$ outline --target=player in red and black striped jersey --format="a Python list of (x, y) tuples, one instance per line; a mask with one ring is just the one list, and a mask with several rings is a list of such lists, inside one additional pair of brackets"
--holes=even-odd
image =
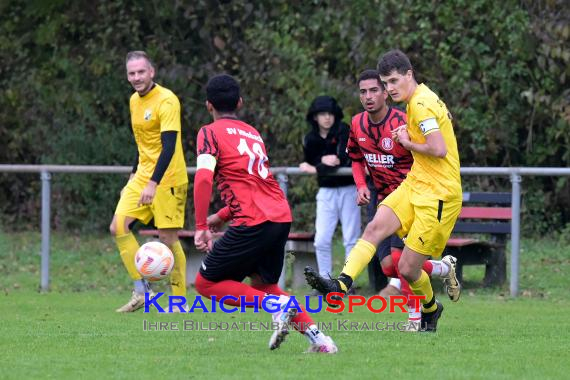
[[(290, 223), (292, 219), (288, 203), (278, 183), (268, 169), (268, 159), (263, 141), (257, 130), (244, 122), (232, 117), (223, 117), (200, 129), (197, 142), (197, 153), (200, 161), (209, 156), (214, 158), (216, 163), (215, 179), (222, 199), (226, 205), (222, 212), (231, 216), (231, 226), (255, 226), (267, 221), (282, 223)], [(198, 229), (207, 229), (206, 219), (209, 201), (209, 196), (202, 192), (197, 192), (198, 199), (196, 213), (196, 223)]]
[[(209, 298), (224, 299), (227, 304), (239, 306), (245, 301), (244, 306), (260, 308), (269, 304), (273, 312), (273, 321), (277, 326), (269, 342), (270, 349), (278, 348), (288, 333), (290, 323), (308, 338), (310, 343), (309, 352), (336, 353), (337, 348), (332, 339), (318, 330), (317, 326), (306, 312), (296, 313), (296, 309), (290, 309), (290, 296), (277, 285), (283, 266), (285, 245), (287, 241), (292, 219), (290, 208), (283, 192), (269, 170), (268, 158), (262, 137), (254, 127), (237, 119), (236, 110), (243, 105), (238, 82), (230, 75), (219, 75), (210, 79), (206, 87), (207, 99), (206, 105), (215, 122), (200, 128), (197, 140), (197, 170), (194, 183), (194, 199), (196, 224), (195, 243), (197, 249), (208, 252), (196, 277), (195, 287), (200, 294)], [(207, 216), (214, 178), (226, 206), (216, 214)], [(213, 244), (211, 230), (217, 230), (229, 219), (230, 225), (221, 238)], [(251, 285), (241, 282), (247, 277), (251, 277)]]
[[(352, 163), (353, 174), (357, 188), (358, 194), (357, 201), (359, 205), (365, 205), (369, 203), (371, 194), (366, 182), (366, 170), (370, 174), (377, 194), (377, 199), (373, 200), (374, 204), (381, 201), (399, 186), (412, 166), (413, 160), (411, 153), (392, 139), (392, 131), (407, 123), (405, 113), (386, 104), (387, 94), (379, 78), (377, 70), (365, 70), (360, 76), (358, 80), (360, 100), (365, 111), (354, 116), (352, 120), (347, 150)], [(383, 241), (378, 247), (377, 251), (384, 273), (389, 277), (398, 277), (395, 268), (391, 255), (391, 251), (401, 251), (404, 243), (395, 235)]]
[[(407, 123), (405, 113), (386, 104), (388, 95), (383, 86), (376, 70), (365, 70), (359, 77), (358, 81), (360, 98), (361, 103), (365, 110), (352, 118), (347, 151), (352, 161), (353, 176), (357, 187), (357, 201), (359, 205), (377, 204), (399, 186), (410, 169), (413, 162), (413, 158), (410, 152), (392, 140), (392, 131)], [(380, 261), (383, 273), (388, 277), (399, 278), (392, 254), (396, 255), (401, 254), (404, 244), (398, 236), (394, 235), (381, 242), (377, 249), (376, 254)], [(371, 200), (371, 193), (366, 182), (366, 171), (370, 174), (378, 198)]]
[(366, 182), (366, 168), (370, 174), (378, 194), (378, 201), (382, 200), (399, 186), (409, 171), (413, 162), (413, 158), (410, 152), (392, 140), (392, 131), (406, 124), (406, 113), (386, 104), (387, 94), (384, 89), (375, 70), (365, 70), (359, 79), (360, 99), (365, 111), (354, 116), (352, 120), (347, 150), (352, 162), (353, 172), (359, 195), (358, 201), (360, 205), (368, 203), (370, 195)]

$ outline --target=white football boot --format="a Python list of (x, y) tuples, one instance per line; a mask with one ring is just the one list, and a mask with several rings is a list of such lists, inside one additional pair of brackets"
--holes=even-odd
[(330, 336), (324, 336), (319, 343), (315, 343), (311, 344), (306, 352), (309, 353), (319, 353), (334, 354), (338, 352), (338, 349), (334, 342)]
[(279, 311), (272, 314), (272, 318), (275, 328), (276, 328), (271, 337), (269, 341), (269, 348), (272, 350), (279, 348), (279, 347), (289, 333), (289, 325), (291, 321), (295, 316), (297, 312), (296, 308), (291, 308), (285, 312), (284, 310), (289, 300), (289, 297), (281, 295), (277, 301), (274, 300), (275, 304), (279, 304)]
[(452, 302), (456, 302), (459, 300), (461, 293), (461, 285), (457, 278), (456, 274), (456, 270), (457, 260), (454, 256), (449, 255), (444, 257), (441, 261), (449, 267), (449, 273), (445, 276), (443, 280), (445, 289), (449, 297)]
[[(133, 290), (131, 298), (126, 304), (116, 310), (116, 312), (123, 313), (134, 312), (138, 310), (143, 307), (144, 307), (145, 303), (145, 293), (138, 293)], [(156, 294), (151, 290), (149, 293), (149, 299), (154, 298)]]

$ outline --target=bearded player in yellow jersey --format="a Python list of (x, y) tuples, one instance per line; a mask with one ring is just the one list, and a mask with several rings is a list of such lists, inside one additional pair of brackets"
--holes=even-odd
[(110, 226), (111, 233), (115, 238), (122, 260), (134, 284), (134, 289), (131, 299), (116, 312), (134, 312), (144, 306), (144, 293), (149, 292), (151, 297), (154, 295), (148, 284), (136, 270), (134, 260), (139, 244), (129, 228), (137, 220), (147, 224), (154, 218), (154, 223), (158, 230), (160, 240), (170, 248), (174, 254), (175, 262), (170, 278), (172, 294), (178, 296), (186, 296), (186, 258), (176, 232), (183, 227), (188, 178), (181, 140), (181, 127), (180, 102), (173, 92), (153, 82), (155, 72), (154, 65), (144, 51), (134, 51), (128, 53), (126, 59), (127, 78), (136, 92), (130, 98), (131, 125), (137, 146), (137, 159), (127, 184), (123, 189)]
[[(306, 268), (305, 273), (309, 284), (324, 294), (334, 292), (346, 293), (356, 278), (372, 258), (379, 243), (394, 233), (405, 238), (405, 246), (398, 267), (401, 274), (408, 281), (413, 294), (426, 296), (422, 303), (422, 331), (435, 331), (444, 306), (436, 300), (427, 274), (422, 269), (423, 263), (431, 257), (441, 256), (461, 209), (462, 195), (458, 150), (450, 115), (445, 104), (425, 85), (416, 82), (412, 66), (407, 56), (399, 50), (393, 50), (382, 56), (378, 64), (381, 81), (394, 101), (407, 103), (408, 125), (393, 131), (393, 138), (413, 154), (414, 162), (405, 180), (379, 206), (374, 218), (367, 226), (361, 238), (352, 250), (338, 279), (327, 279), (320, 276), (310, 267)], [(449, 255), (443, 259), (449, 261), (449, 272), (444, 280), (448, 294), (455, 299), (459, 298), (460, 286), (455, 274), (455, 261)]]

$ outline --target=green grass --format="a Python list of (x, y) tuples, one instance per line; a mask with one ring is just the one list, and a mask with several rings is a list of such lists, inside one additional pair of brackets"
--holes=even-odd
[[(466, 289), (461, 301), (455, 305), (444, 299), (445, 310), (437, 334), (410, 334), (391, 331), (340, 331), (336, 328), (330, 332), (341, 350), (337, 356), (303, 354), (308, 342), (299, 334), (292, 334), (278, 351), (272, 352), (267, 349), (269, 333), (264, 331), (183, 331), (183, 321), (268, 322), (269, 316), (263, 313), (165, 315), (154, 312), (117, 315), (113, 310), (127, 300), (130, 287), (111, 238), (93, 237), (83, 240), (70, 236), (55, 235), (52, 242), (51, 293), (39, 294), (39, 235), (30, 233), (17, 234), (0, 234), (0, 351), (2, 355), (0, 379), (41, 378), (109, 378), (216, 378), (387, 378), (490, 378), (495, 379), (566, 378), (570, 372), (567, 354), (570, 350), (570, 333), (567, 322), (570, 311), (570, 302), (566, 294), (569, 283), (566, 276), (570, 271), (569, 247), (552, 239), (522, 242), (520, 298), (509, 298), (507, 289), (482, 289), (479, 284), (484, 272), (478, 267), (467, 267), (465, 271)], [(360, 308), (355, 313), (338, 315), (322, 312), (314, 320), (336, 324), (339, 319), (354, 322), (396, 322), (406, 318), (401, 314), (373, 314)], [(182, 331), (143, 331), (143, 320), (177, 322)]]

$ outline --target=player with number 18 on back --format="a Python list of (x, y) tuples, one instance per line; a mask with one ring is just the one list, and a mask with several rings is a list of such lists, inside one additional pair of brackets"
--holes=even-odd
[[(238, 82), (231, 76), (224, 74), (211, 77), (206, 87), (206, 106), (214, 121), (200, 129), (197, 138), (197, 169), (194, 185), (194, 198), (196, 229), (195, 242), (197, 249), (208, 253), (203, 262), (195, 282), (196, 289), (201, 295), (219, 300), (226, 295), (225, 303), (238, 307), (245, 297), (245, 306), (253, 307), (255, 302), (261, 309), (265, 298), (270, 297), (264, 302), (271, 304), (273, 322), (276, 327), (269, 341), (270, 349), (278, 348), (288, 334), (290, 325), (296, 328), (310, 341), (309, 352), (334, 353), (338, 350), (331, 338), (323, 334), (305, 311), (296, 314), (296, 309), (287, 307), (291, 298), (277, 284), (283, 267), (284, 251), (292, 220), (291, 211), (283, 192), (269, 170), (268, 158), (262, 137), (254, 127), (238, 119), (236, 113), (243, 103)], [(215, 214), (208, 216), (208, 211), (214, 178), (226, 206)], [(230, 225), (221, 239), (213, 243), (211, 232), (219, 229), (225, 222), (231, 220)], [(251, 277), (251, 285), (241, 282), (247, 277)]]

